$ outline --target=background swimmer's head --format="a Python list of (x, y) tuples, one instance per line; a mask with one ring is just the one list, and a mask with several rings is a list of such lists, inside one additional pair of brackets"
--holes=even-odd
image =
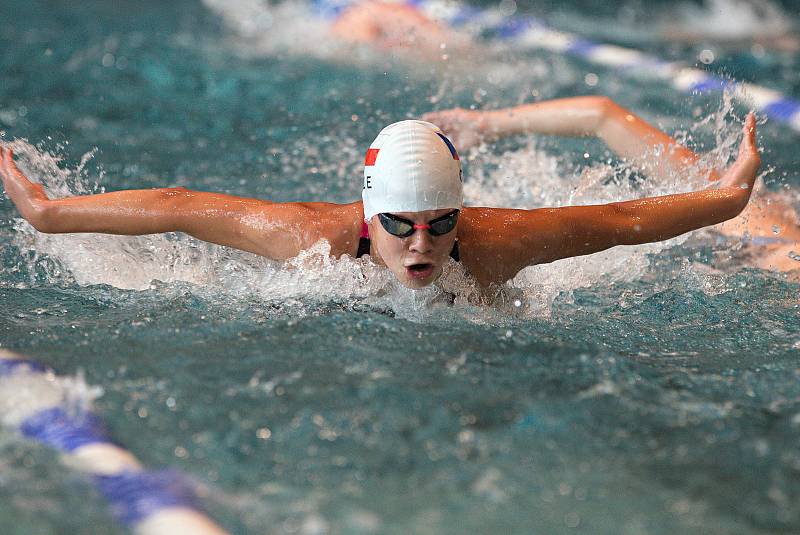
[(363, 196), (365, 221), (370, 222), (370, 232), (374, 245), (374, 259), (385, 264), (406, 287), (417, 288), (427, 286), (439, 277), (453, 247), (457, 234), (457, 227), (445, 235), (433, 236), (426, 230), (418, 229), (408, 238), (399, 238), (390, 234), (381, 225), (376, 214), (391, 213), (421, 225), (462, 207), (463, 197), (462, 176), (460, 162), (456, 149), (436, 125), (418, 120), (407, 120), (392, 124), (383, 129), (370, 146), (365, 159)]

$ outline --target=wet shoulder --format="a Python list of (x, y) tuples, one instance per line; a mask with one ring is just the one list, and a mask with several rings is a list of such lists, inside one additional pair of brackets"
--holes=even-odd
[(308, 203), (313, 210), (315, 220), (312, 225), (319, 239), (324, 239), (328, 241), (331, 247), (331, 254), (336, 257), (346, 254), (353, 255), (357, 249), (363, 218), (363, 207), (361, 201), (345, 204), (323, 203)]
[(459, 249), (461, 260), (469, 271), (483, 285), (506, 281), (516, 275), (515, 266), (509, 265), (509, 255), (512, 244), (518, 238), (512, 235), (515, 231), (514, 220), (524, 217), (526, 210), (484, 207), (465, 207), (462, 211), (459, 223)]

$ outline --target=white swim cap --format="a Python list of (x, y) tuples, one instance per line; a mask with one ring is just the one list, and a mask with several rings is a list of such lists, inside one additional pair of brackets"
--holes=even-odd
[(370, 146), (365, 159), (363, 192), (364, 218), (368, 220), (377, 213), (394, 212), (415, 212), (448, 208), (460, 209), (463, 203), (461, 167), (458, 155), (454, 147), (437, 126), (421, 120), (406, 120), (391, 124), (382, 130)]

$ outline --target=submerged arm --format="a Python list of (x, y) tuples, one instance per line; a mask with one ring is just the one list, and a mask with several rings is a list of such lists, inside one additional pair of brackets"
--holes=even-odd
[(306, 224), (321, 205), (296, 203), (272, 203), (260, 200), (213, 193), (191, 191), (184, 188), (168, 188), (144, 190), (130, 190), (49, 200), (41, 185), (32, 183), (15, 165), (12, 150), (0, 146), (0, 173), (6, 192), (19, 210), (22, 216), (38, 230), (46, 233), (78, 233), (85, 232), (127, 235), (137, 235), (170, 232), (184, 232), (204, 241), (236, 248), (276, 259), (285, 259), (293, 256), (322, 237), (314, 231), (315, 225)]

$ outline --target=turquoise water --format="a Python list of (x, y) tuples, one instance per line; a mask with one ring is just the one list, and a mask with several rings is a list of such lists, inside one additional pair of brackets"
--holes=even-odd
[[(730, 534), (795, 533), (800, 524), (800, 284), (782, 275), (748, 268), (737, 245), (706, 231), (659, 245), (620, 249), (525, 271), (492, 303), (476, 304), (455, 271), (446, 278), (443, 291), (407, 292), (364, 261), (328, 261), (312, 252), (287, 266), (178, 237), (39, 236), (19, 220), (8, 199), (0, 200), (0, 343), (105, 390), (95, 403), (114, 436), (149, 467), (174, 467), (188, 474), (202, 489), (204, 508), (232, 533), (665, 533)], [(731, 156), (743, 108), (714, 96), (687, 97), (654, 80), (635, 78), (550, 53), (496, 48), (468, 62), (411, 63), (362, 51), (345, 56), (325, 37), (297, 40), (297, 24), (307, 24), (308, 9), (292, 2), (254, 16), (245, 1), (228, 3), (224, 13), (211, 2), (139, 2), (126, 14), (106, 3), (13, 2), (15, 25), (2, 25), (0, 116), (4, 140), (14, 140), (21, 166), (56, 194), (174, 185), (282, 200), (352, 200), (358, 196), (363, 148), (387, 122), (452, 105), (490, 107), (574, 94), (608, 94), (721, 163)], [(665, 184), (644, 180), (588, 140), (516, 139), (464, 154), (467, 198), (473, 203), (532, 206), (601, 201), (689, 188), (686, 176)], [(55, 454), (4, 429), (0, 436), (0, 527), (10, 534), (123, 533), (85, 478), (57, 464)], [(710, 66), (800, 97), (799, 54), (730, 45), (714, 49), (719, 60)], [(791, 197), (800, 185), (796, 134), (776, 123), (760, 126), (768, 187)], [(668, 44), (622, 22), (615, 41), (689, 61), (711, 44)], [(584, 24), (588, 2), (529, 8), (599, 38), (616, 15), (601, 10), (594, 29)], [(647, 19), (652, 9), (629, 3), (630, 20)], [(785, 19), (797, 25), (793, 10), (775, 3)], [(587, 86), (586, 73), (596, 73), (598, 84)], [(658, 3), (654, 13), (668, 13), (670, 4)]]

